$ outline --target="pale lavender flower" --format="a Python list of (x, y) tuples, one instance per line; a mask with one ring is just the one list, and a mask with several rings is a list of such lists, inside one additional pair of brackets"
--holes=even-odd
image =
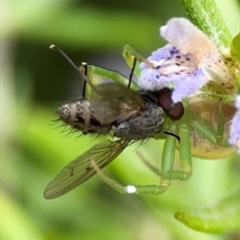
[(151, 68), (144, 63), (140, 64), (141, 73), (139, 79), (139, 87), (145, 90), (156, 90), (173, 85), (174, 91), (173, 89), (172, 99), (174, 103), (181, 101), (182, 99), (199, 93), (202, 87), (210, 81), (216, 81), (220, 84), (222, 82), (227, 83), (233, 76), (221, 58), (216, 47), (204, 33), (192, 24), (189, 20), (182, 18), (172, 18), (167, 24), (167, 25), (160, 28), (160, 35), (167, 40), (169, 44), (153, 52), (147, 59), (155, 67)]
[(176, 82), (174, 90), (172, 94), (172, 99), (174, 103), (178, 102), (182, 99), (188, 96), (191, 96), (192, 94), (197, 92), (199, 88), (205, 84), (205, 82), (204, 80), (206, 76), (206, 74), (203, 69), (199, 69), (184, 78), (184, 80)]
[(235, 106), (237, 110), (232, 120), (231, 119), (230, 131), (230, 135), (229, 144), (230, 144), (237, 147), (238, 149), (239, 154), (240, 152), (240, 96), (239, 94), (236, 98), (235, 102)]
[(197, 68), (195, 64), (193, 64), (192, 56), (189, 54), (184, 55), (180, 53), (176, 48), (169, 44), (153, 52), (152, 54), (147, 60), (154, 64), (154, 68), (148, 68), (145, 63), (140, 63), (141, 74), (139, 80), (139, 85), (141, 89), (148, 90), (158, 90), (169, 86), (169, 84), (174, 84), (175, 88), (173, 92), (172, 97), (173, 102), (178, 102), (182, 99), (197, 91), (201, 87), (205, 84), (204, 79), (209, 76), (204, 70), (203, 68)]

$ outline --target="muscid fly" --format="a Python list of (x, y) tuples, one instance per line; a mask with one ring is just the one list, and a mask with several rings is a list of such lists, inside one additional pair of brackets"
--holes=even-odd
[[(167, 102), (171, 97), (171, 92), (168, 88), (154, 93), (146, 92), (136, 92), (130, 89), (130, 85), (133, 72), (133, 69), (131, 73), (128, 88), (107, 78), (107, 83), (94, 85), (88, 75), (87, 66), (85, 63), (79, 68), (69, 59), (65, 53), (53, 45), (49, 47), (58, 52), (65, 57), (78, 72), (84, 80), (85, 85), (84, 90), (87, 83), (91, 88), (89, 96), (83, 96), (80, 100), (60, 106), (58, 110), (59, 119), (76, 130), (86, 134), (109, 134), (113, 140), (107, 140), (95, 145), (64, 167), (59, 173), (47, 186), (44, 192), (44, 198), (49, 199), (56, 198), (68, 192), (84, 182), (95, 174), (98, 170), (106, 166), (112, 161), (130, 144), (137, 141), (147, 139), (153, 136), (161, 131), (164, 120), (163, 113), (171, 104)], [(174, 112), (171, 106), (169, 113)]]

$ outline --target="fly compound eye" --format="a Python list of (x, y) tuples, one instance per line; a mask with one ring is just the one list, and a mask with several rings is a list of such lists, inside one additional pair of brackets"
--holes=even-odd
[(176, 103), (172, 105), (167, 113), (171, 119), (176, 120), (177, 120), (181, 119), (184, 113), (184, 108), (182, 103), (181, 102), (177, 102), (179, 103)]
[(172, 106), (173, 102), (171, 98), (172, 94), (172, 93), (173, 92), (168, 89), (163, 89), (161, 90), (157, 93), (157, 95), (158, 101), (160, 105), (165, 111), (168, 111), (171, 106)]
[(166, 112), (169, 117), (173, 120), (177, 120), (181, 119), (184, 113), (184, 108), (182, 103), (180, 102), (178, 102), (174, 104), (172, 100), (172, 91), (169, 89), (165, 88), (161, 90), (157, 93), (158, 102)]

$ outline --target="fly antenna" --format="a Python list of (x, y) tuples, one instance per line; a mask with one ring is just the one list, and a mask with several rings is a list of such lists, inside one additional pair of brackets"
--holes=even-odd
[(85, 83), (86, 81), (97, 93), (97, 90), (94, 85), (93, 85), (91, 81), (89, 81), (86, 75), (81, 71), (79, 69), (67, 55), (66, 53), (61, 50), (61, 49), (57, 47), (53, 44), (49, 46), (49, 48), (57, 52), (65, 58), (76, 71), (77, 69), (77, 71), (83, 78)]

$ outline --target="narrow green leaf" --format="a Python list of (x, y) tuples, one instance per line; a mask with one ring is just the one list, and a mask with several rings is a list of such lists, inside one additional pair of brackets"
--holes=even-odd
[(240, 228), (240, 189), (238, 191), (216, 203), (215, 205), (194, 211), (189, 212), (185, 211), (176, 213), (175, 218), (183, 223), (189, 227), (196, 230), (211, 233), (223, 233), (230, 232), (236, 230)]

